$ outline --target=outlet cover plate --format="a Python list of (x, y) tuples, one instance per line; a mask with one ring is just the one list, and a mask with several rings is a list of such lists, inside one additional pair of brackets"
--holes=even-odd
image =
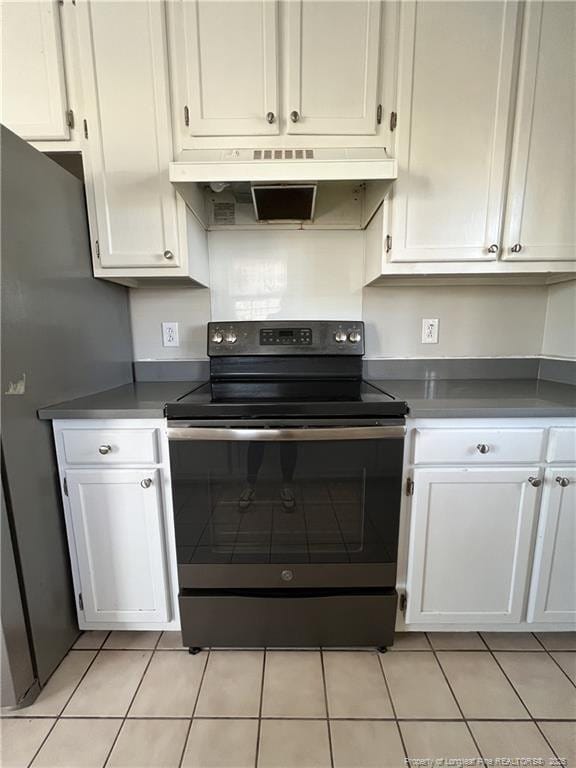
[(164, 347), (179, 347), (179, 331), (178, 322), (171, 321), (169, 322), (162, 322), (162, 338)]
[(422, 335), (421, 342), (424, 344), (438, 344), (439, 326), (439, 319), (437, 318), (422, 319)]

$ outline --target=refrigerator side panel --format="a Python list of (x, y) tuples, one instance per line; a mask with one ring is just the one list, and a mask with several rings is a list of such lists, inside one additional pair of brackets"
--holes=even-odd
[(40, 684), (44, 683), (78, 635), (51, 425), (36, 418), (38, 408), (130, 382), (132, 378), (132, 356), (127, 289), (92, 277), (88, 231), (82, 182), (3, 127), (0, 134), (1, 169), (2, 259), (2, 443), (32, 642)]

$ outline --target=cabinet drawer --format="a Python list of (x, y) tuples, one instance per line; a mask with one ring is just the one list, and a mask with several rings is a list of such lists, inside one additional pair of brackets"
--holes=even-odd
[(422, 429), (416, 431), (414, 460), (414, 464), (468, 463), (475, 464), (539, 462), (541, 458), (544, 433), (544, 429), (484, 429), (480, 427), (468, 429)]
[(66, 463), (73, 465), (147, 464), (158, 463), (157, 429), (112, 430), (88, 430), (64, 430), (62, 434)]
[(550, 437), (548, 446), (547, 459), (548, 462), (576, 462), (576, 429), (570, 428), (554, 428), (550, 430)]

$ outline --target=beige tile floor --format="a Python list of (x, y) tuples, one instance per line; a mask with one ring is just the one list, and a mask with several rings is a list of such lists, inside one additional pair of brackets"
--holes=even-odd
[(454, 765), (491, 766), (516, 758), (517, 764), (576, 767), (576, 633), (443, 633), (398, 635), (393, 649), (384, 655), (372, 650), (222, 650), (206, 649), (194, 657), (183, 650), (179, 633), (84, 632), (33, 705), (20, 711), (4, 711), (1, 724), (0, 765), (4, 768), (294, 768), (363, 768)]

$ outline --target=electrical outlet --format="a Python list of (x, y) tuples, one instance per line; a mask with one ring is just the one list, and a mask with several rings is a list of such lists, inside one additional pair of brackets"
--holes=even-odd
[(421, 342), (424, 344), (434, 344), (438, 343), (439, 325), (439, 319), (422, 319), (422, 335)]
[(162, 331), (163, 347), (179, 347), (179, 333), (178, 322), (162, 322)]

